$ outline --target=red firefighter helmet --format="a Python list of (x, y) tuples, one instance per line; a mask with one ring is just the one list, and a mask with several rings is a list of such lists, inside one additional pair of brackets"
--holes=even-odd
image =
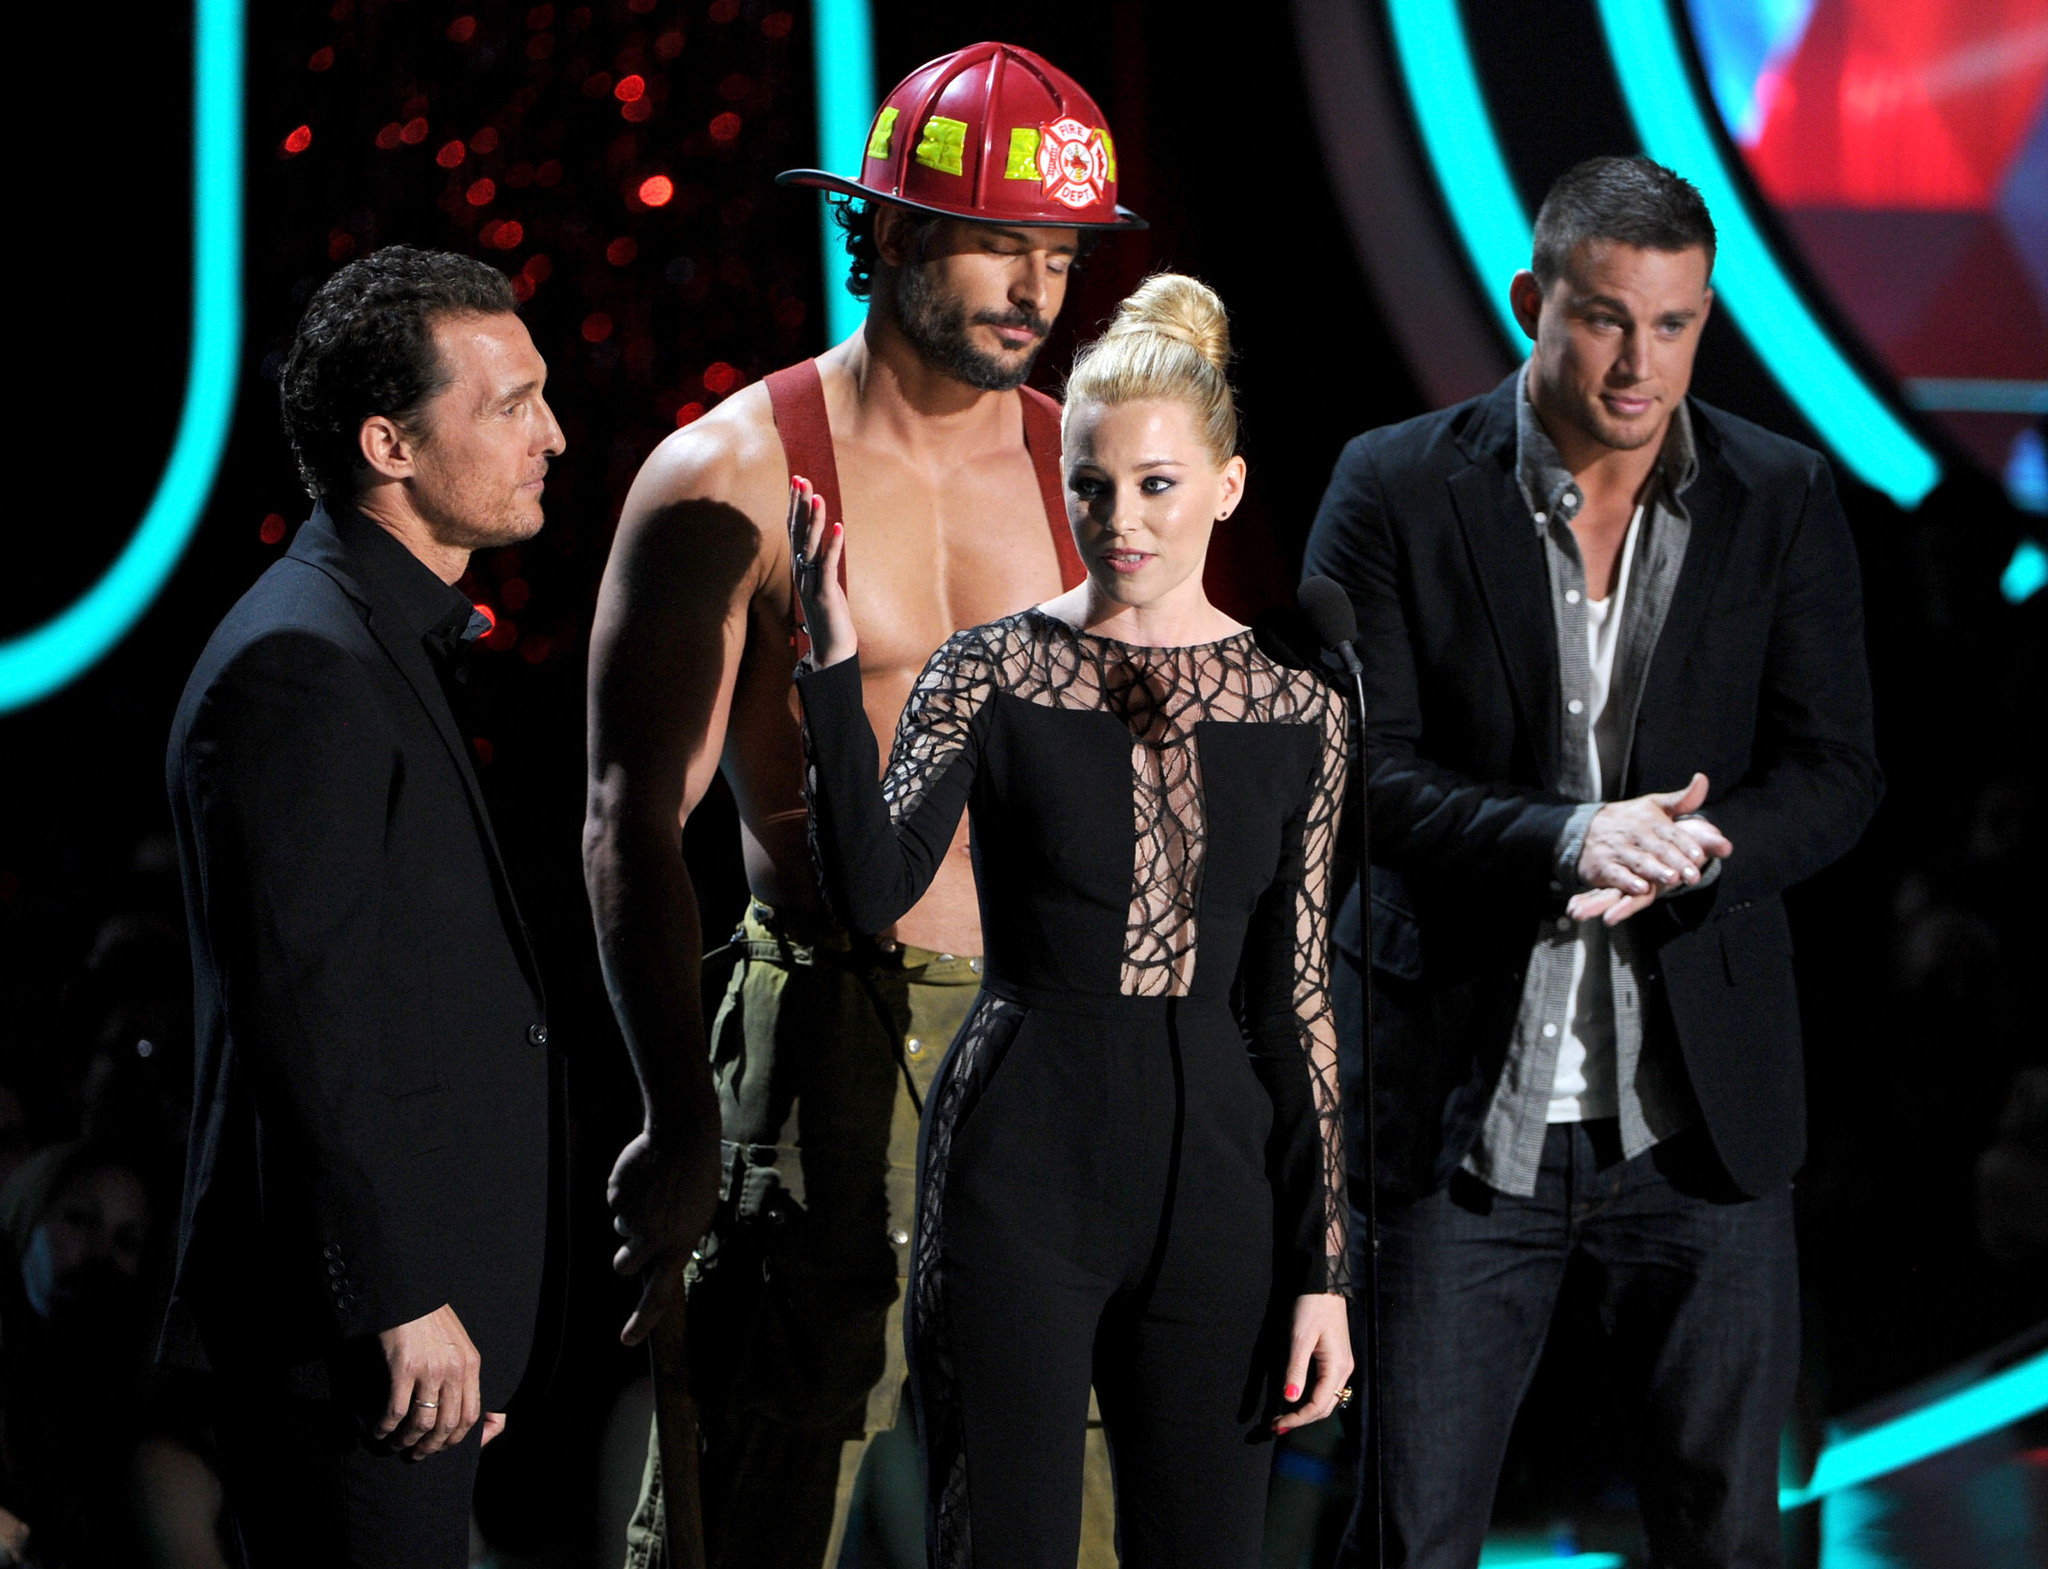
[(788, 170), (777, 182), (808, 186), (973, 221), (1100, 229), (1147, 227), (1143, 219), (1116, 204), (1117, 168), (1115, 144), (1098, 107), (1076, 82), (1041, 57), (1017, 46), (984, 41), (929, 62), (909, 75), (889, 94), (872, 125), (858, 179), (815, 169)]

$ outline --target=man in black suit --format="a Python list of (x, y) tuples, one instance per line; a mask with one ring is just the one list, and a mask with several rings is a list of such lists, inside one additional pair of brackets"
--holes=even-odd
[(220, 1378), (222, 1470), (250, 1565), (457, 1566), (469, 1563), (469, 1507), (480, 1444), (495, 1434), (536, 1340), (550, 1204), (550, 1067), (542, 987), (481, 797), (461, 712), (464, 644), (488, 623), (454, 586), (474, 550), (529, 539), (541, 528), (544, 474), (564, 440), (543, 395), (545, 371), (502, 274), (464, 257), (392, 247), (341, 270), (313, 296), (281, 372), (285, 424), (316, 507), (289, 550), (234, 607), (206, 646), (180, 703), (169, 747), (169, 787), (184, 873), (196, 978), (197, 1093), (166, 1357), (208, 1364)]
[[(1849, 849), (1879, 798), (1855, 550), (1821, 456), (1686, 396), (1711, 293), (1714, 228), (1696, 190), (1647, 159), (1593, 159), (1562, 178), (1537, 216), (1533, 268), (1512, 280), (1513, 309), (1535, 344), (1530, 360), (1491, 395), (1353, 440), (1337, 465), (1309, 543), (1306, 571), (1333, 576), (1355, 599), (1367, 683), (1371, 898), (1354, 889), (1336, 932), (1357, 1041), (1362, 954), (1372, 955), (1379, 1170), (1352, 1178), (1380, 1184), (1385, 1499), (1389, 1564), (1469, 1568), (1477, 1559), (1511, 1425), (1542, 1350), (1568, 1262), (1587, 1271), (1638, 1441), (1640, 1495), (1655, 1562), (1763, 1565), (1777, 1561), (1776, 1453), (1797, 1367), (1797, 1299), (1790, 1182), (1804, 1155), (1803, 1071), (1785, 891)], [(1352, 1550), (1371, 1550), (1363, 1509)]]

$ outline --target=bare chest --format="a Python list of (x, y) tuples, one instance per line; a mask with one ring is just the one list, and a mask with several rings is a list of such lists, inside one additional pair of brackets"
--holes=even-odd
[(913, 472), (907, 466), (841, 448), (839, 473), (847, 534), (847, 583), (865, 673), (913, 680), (933, 651), (956, 630), (999, 619), (1059, 593), (1062, 585), (1053, 538), (1031, 458), (1021, 449), (1000, 461), (958, 466), (938, 476)]

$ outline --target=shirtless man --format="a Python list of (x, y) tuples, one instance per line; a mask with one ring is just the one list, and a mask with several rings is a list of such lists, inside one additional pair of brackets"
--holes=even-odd
[[(1082, 578), (1064, 515), (1055, 404), (1021, 385), (1061, 305), (1084, 230), (1140, 226), (1114, 202), (1114, 147), (1095, 104), (1058, 70), (1021, 49), (985, 43), (929, 63), (896, 88), (876, 118), (859, 180), (800, 170), (782, 179), (844, 193), (853, 289), (871, 299), (866, 326), (836, 348), (747, 389), (655, 449), (628, 494), (593, 630), (586, 870), (609, 988), (644, 1090), (646, 1126), (621, 1155), (611, 1182), (622, 1272), (643, 1272), (643, 1292), (623, 1338), (645, 1339), (688, 1278), (687, 1385), (701, 1418), (703, 1519), (708, 1563), (810, 1569), (834, 1558), (868, 1437), (888, 1432), (870, 1464), (869, 1515), (899, 1562), (923, 1562), (914, 1452), (898, 1420), (904, 1371), (900, 1303), (911, 1255), (917, 1119), (924, 1091), (979, 985), (981, 934), (964, 826), (930, 892), (888, 935), (861, 940), (839, 928), (818, 892), (807, 842), (802, 744), (791, 680), (797, 649), (785, 521), (794, 476), (808, 477), (848, 529), (868, 714), (884, 751), (925, 661), (948, 635), (1051, 597)], [(752, 902), (732, 942), (700, 971), (701, 930), (678, 831), (721, 767), (737, 801)], [(662, 1563), (662, 1498), (688, 1499), (687, 1403), (657, 1334), (657, 1424), (629, 1564)], [(1093, 1494), (1106, 1503), (1106, 1466), (1095, 1434)], [(706, 1130), (715, 1115), (724, 1133), (714, 1161)], [(1112, 1563), (1105, 1516), (1094, 1535)]]

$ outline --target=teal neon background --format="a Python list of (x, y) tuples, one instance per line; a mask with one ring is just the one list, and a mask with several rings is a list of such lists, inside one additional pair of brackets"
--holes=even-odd
[[(867, 0), (819, 0), (813, 9), (814, 71), (819, 167), (837, 173), (859, 175), (875, 99), (871, 16)], [(831, 343), (840, 342), (861, 326), (865, 318), (865, 303), (844, 289), (845, 255), (829, 201), (820, 201), (822, 286), (826, 310), (826, 336)]]
[(1525, 353), (1527, 340), (1508, 303), (1508, 286), (1515, 273), (1528, 265), (1532, 247), (1532, 223), (1517, 194), (1497, 138), (1468, 45), (1457, 0), (1388, 0), (1387, 12), (1400, 72), (1437, 183), (1486, 301), (1516, 354)]
[(176, 567), (197, 527), (218, 473), (232, 419), (242, 332), (243, 96), (244, 0), (197, 0), (193, 44), (193, 233), (191, 331), (184, 399), (172, 451), (141, 521), (115, 561), (88, 591), (46, 623), (0, 645), (0, 713), (24, 707), (67, 685), (103, 657), (150, 607)]

